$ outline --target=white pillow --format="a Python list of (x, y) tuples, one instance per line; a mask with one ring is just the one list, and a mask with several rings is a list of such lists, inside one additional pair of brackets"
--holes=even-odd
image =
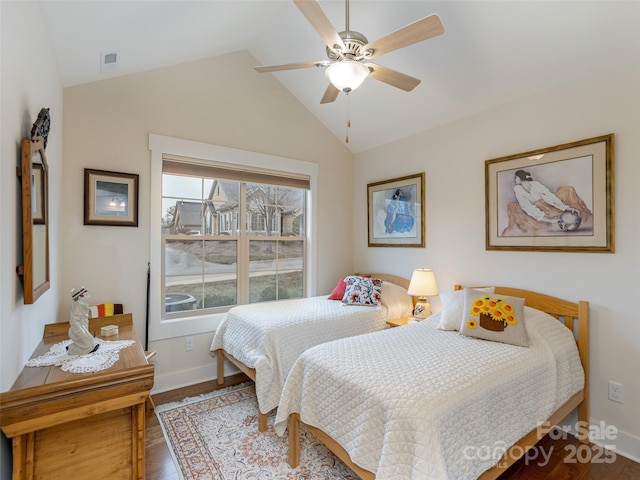
[[(441, 330), (456, 331), (460, 330), (463, 319), (464, 293), (464, 289), (451, 292), (444, 292), (439, 294), (442, 307), (442, 312), (440, 321), (437, 328)], [(496, 287), (487, 287), (483, 288), (474, 289), (474, 291), (493, 294)]]
[(395, 284), (386, 281), (382, 283), (381, 304), (388, 309), (388, 314), (390, 319), (394, 319), (411, 316), (413, 313), (413, 304), (412, 297), (408, 295), (407, 290), (404, 288)]

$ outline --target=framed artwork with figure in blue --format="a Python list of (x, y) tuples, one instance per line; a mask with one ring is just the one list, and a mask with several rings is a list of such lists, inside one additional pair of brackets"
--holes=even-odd
[(425, 195), (424, 190), (424, 173), (412, 175), (367, 184), (368, 224), (368, 247), (425, 247), (424, 204)]

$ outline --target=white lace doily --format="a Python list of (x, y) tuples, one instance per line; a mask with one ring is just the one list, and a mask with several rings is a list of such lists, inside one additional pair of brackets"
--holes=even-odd
[(30, 367), (49, 366), (55, 365), (60, 366), (63, 371), (73, 373), (88, 373), (97, 372), (108, 368), (115, 364), (119, 358), (119, 351), (134, 344), (135, 340), (110, 341), (94, 338), (95, 343), (99, 345), (98, 349), (93, 353), (82, 355), (69, 355), (65, 348), (72, 343), (72, 340), (66, 340), (53, 345), (47, 353), (39, 357), (29, 360), (26, 365)]

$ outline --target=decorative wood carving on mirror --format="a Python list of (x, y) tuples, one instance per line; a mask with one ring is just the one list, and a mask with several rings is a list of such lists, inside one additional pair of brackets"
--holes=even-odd
[(17, 174), (21, 179), (22, 203), (23, 251), (23, 264), (17, 267), (17, 273), (21, 276), (23, 283), (25, 304), (32, 304), (45, 292), (50, 288), (48, 219), (48, 167), (45, 152), (46, 141), (49, 127), (49, 120), (48, 109), (42, 109), (34, 126), (31, 139), (23, 139), (21, 145), (21, 167), (16, 168)]

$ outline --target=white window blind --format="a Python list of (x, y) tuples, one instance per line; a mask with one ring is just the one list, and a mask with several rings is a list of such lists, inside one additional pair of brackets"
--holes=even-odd
[(173, 155), (163, 154), (162, 173), (210, 178), (274, 185), (293, 188), (310, 189), (310, 177), (306, 175), (296, 174), (252, 167), (232, 165), (209, 161), (205, 163), (201, 160)]

